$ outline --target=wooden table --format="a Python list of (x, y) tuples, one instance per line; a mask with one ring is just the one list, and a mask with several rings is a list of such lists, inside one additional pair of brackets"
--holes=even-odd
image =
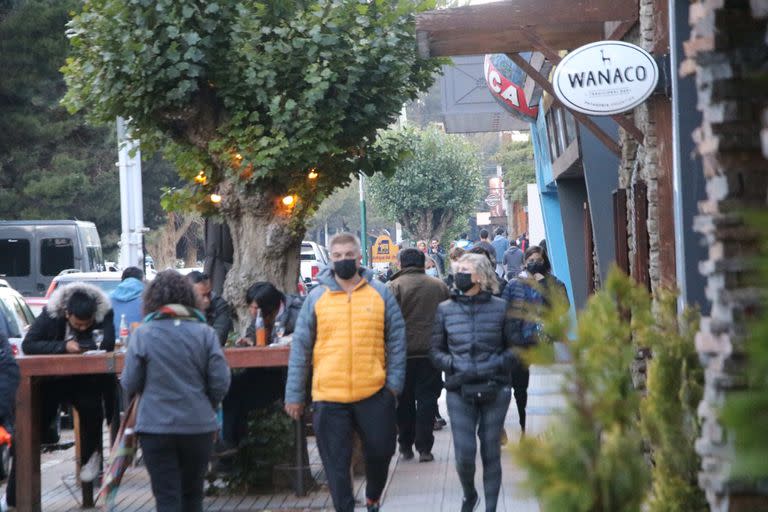
[[(40, 435), (40, 416), (39, 383), (47, 377), (100, 374), (119, 374), (122, 370), (125, 357), (121, 354), (107, 353), (95, 355), (56, 355), (22, 356), (17, 359), (21, 372), (21, 378), (17, 396), (15, 447), (17, 510), (21, 512), (41, 512)], [(276, 347), (253, 347), (224, 349), (228, 364), (232, 368), (283, 367), (288, 366), (289, 346), (284, 345)]]

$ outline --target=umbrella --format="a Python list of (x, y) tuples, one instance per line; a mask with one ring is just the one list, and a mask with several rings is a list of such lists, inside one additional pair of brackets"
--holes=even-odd
[(138, 441), (135, 429), (137, 412), (140, 396), (136, 395), (129, 404), (110, 453), (108, 469), (105, 474), (105, 478), (97, 498), (103, 495), (106, 499), (105, 510), (110, 511), (115, 509), (117, 493), (124, 473), (131, 464), (136, 453)]

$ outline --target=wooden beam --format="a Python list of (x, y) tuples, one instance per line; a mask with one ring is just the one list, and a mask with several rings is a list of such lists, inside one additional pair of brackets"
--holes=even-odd
[(465, 30), (481, 32), (494, 32), (521, 25), (540, 26), (546, 25), (555, 26), (566, 24), (589, 22), (619, 21), (637, 18), (639, 9), (637, 0), (549, 0), (545, 2), (540, 0), (506, 0), (488, 4), (427, 11), (416, 16), (416, 27), (418, 31), (436, 32), (452, 32), (458, 30)]
[[(473, 55), (492, 53), (515, 53), (534, 50), (531, 43), (522, 31), (520, 26), (511, 25), (498, 30), (478, 30), (461, 28), (448, 32), (439, 32), (417, 31), (417, 39), (421, 57), (431, 57)], [(574, 48), (603, 38), (602, 23), (572, 23), (556, 26), (541, 27), (541, 36), (549, 46), (557, 48)], [(428, 44), (428, 53), (422, 50), (425, 40)]]
[[(572, 110), (571, 112), (575, 119), (588, 129), (612, 152), (621, 158), (621, 150), (616, 141), (606, 133), (586, 115)], [(561, 105), (559, 101), (557, 100), (552, 86), (548, 79), (542, 75), (535, 69), (523, 58), (517, 54), (508, 54), (509, 58), (531, 77), (546, 91), (554, 98), (555, 103)]]
[[(526, 27), (521, 30), (527, 34), (536, 49), (545, 55), (554, 65), (558, 65), (562, 60), (558, 53), (545, 43), (536, 32)], [(621, 114), (617, 114), (610, 116), (616, 123), (627, 131), (631, 135), (635, 138), (638, 143), (644, 144), (644, 134), (633, 122)]]
[(621, 22), (616, 26), (606, 38), (608, 40), (620, 40), (634, 27), (637, 22), (636, 18), (635, 20), (629, 20)]

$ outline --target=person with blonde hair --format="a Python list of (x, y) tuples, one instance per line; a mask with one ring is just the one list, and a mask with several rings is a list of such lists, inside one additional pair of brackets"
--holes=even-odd
[(493, 266), (485, 256), (477, 254), (466, 254), (458, 260), (454, 277), (454, 288), (451, 298), (438, 306), (432, 333), (430, 357), (435, 367), (446, 373), (447, 406), (452, 426), (456, 468), (463, 490), (462, 512), (473, 511), (480, 499), (474, 485), (475, 463), (478, 436), (480, 441), (486, 511), (491, 512), (496, 510), (501, 481), (500, 441), (502, 429), (511, 398), (510, 375), (517, 362), (512, 350), (513, 324), (507, 313), (507, 302), (492, 295), (498, 292), (498, 284)]

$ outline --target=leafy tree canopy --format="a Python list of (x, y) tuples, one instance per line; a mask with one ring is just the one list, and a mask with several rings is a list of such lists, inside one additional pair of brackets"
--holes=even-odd
[(505, 189), (509, 198), (515, 201), (525, 201), (527, 192), (527, 185), (531, 183), (535, 183), (535, 167), (532, 142), (528, 141), (509, 141), (502, 146), (494, 158), (502, 165), (504, 176)]
[[(206, 195), (225, 182), (231, 199), (271, 191), (277, 194), (296, 193), (305, 206), (294, 211), (306, 215), (317, 199), (349, 181), (350, 174), (361, 169), (370, 174), (385, 167), (392, 145), (375, 143), (377, 131), (394, 120), (403, 103), (430, 85), (438, 63), (417, 58), (413, 13), (431, 7), (430, 2), (407, 0), (300, 0), (258, 1), (92, 0), (70, 23), (69, 35), (74, 51), (63, 70), (69, 88), (64, 102), (72, 112), (85, 109), (92, 121), (109, 122), (117, 115), (130, 116), (134, 134), (146, 144), (174, 143), (169, 154), (191, 184), (202, 169), (205, 176), (190, 199), (203, 207)], [(309, 187), (305, 178), (311, 169), (317, 169), (321, 177)]]
[[(119, 198), (119, 175), (115, 163), (117, 159), (117, 145), (114, 135), (114, 124), (107, 128), (88, 127), (82, 115), (71, 116), (58, 104), (66, 89), (59, 69), (64, 62), (68, 51), (65, 32), (69, 12), (80, 7), (80, 0), (49, 1), (45, 0), (7, 1), (0, 2), (0, 89), (0, 219), (46, 219), (76, 218), (95, 222), (100, 232), (105, 250), (115, 249), (121, 228)], [(174, 181), (175, 169), (158, 158), (154, 158), (144, 166), (144, 191), (145, 223), (153, 228), (163, 219), (160, 211), (159, 188)]]
[(389, 177), (378, 175), (372, 179), (370, 189), (373, 200), (386, 215), (399, 222), (413, 235), (420, 239), (439, 238), (454, 222), (464, 218), (472, 211), (482, 191), (482, 168), (477, 156), (477, 148), (460, 136), (448, 135), (435, 128), (423, 131), (408, 129), (402, 131), (409, 154), (397, 166), (395, 173)]

